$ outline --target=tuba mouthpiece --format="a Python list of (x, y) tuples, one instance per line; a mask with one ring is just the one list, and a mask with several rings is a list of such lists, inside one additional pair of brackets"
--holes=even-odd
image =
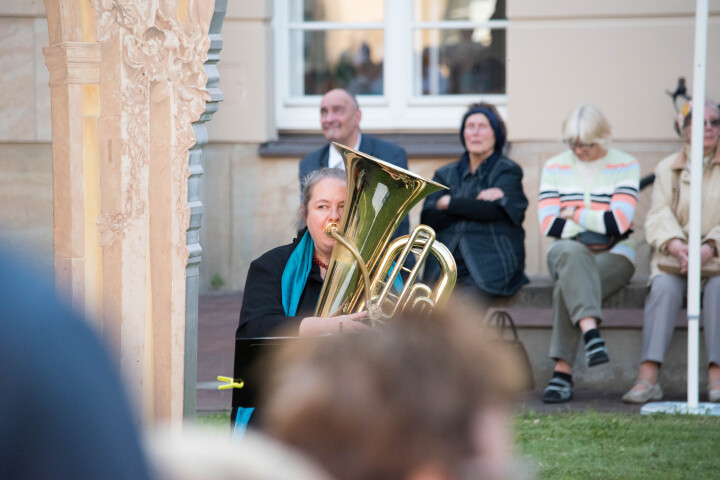
[(338, 224), (334, 222), (331, 222), (327, 224), (325, 228), (325, 232), (327, 236), (332, 237), (332, 233), (338, 229)]

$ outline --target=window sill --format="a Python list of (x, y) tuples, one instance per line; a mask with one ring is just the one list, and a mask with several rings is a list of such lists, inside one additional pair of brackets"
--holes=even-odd
[[(387, 141), (397, 144), (405, 149), (409, 158), (417, 159), (428, 158), (457, 158), (464, 152), (457, 133), (437, 133), (433, 134), (421, 133), (408, 133), (406, 134), (372, 134), (372, 135)], [(281, 133), (278, 140), (262, 144), (259, 148), (259, 157), (264, 158), (275, 158), (302, 157), (324, 146), (327, 142), (321, 134)]]

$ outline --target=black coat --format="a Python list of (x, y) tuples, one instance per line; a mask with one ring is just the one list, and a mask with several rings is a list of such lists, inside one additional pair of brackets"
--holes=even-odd
[(313, 262), (307, 282), (299, 303), (296, 316), (290, 317), (285, 315), (282, 303), (281, 279), (287, 262), (306, 230), (302, 230), (291, 244), (275, 248), (267, 252), (251, 263), (246, 281), (236, 338), (253, 338), (274, 336), (279, 326), (290, 330), (283, 331), (285, 335), (298, 335), (300, 321), (304, 318), (313, 315), (321, 291), (323, 280), (318, 266)]
[[(363, 132), (358, 150), (362, 152), (404, 169), (408, 169), (407, 155), (404, 149), (392, 143), (380, 139), (364, 133)], [(299, 165), (299, 173), (300, 187), (302, 192), (304, 185), (303, 179), (312, 172), (321, 168), (328, 167), (329, 151), (330, 143), (302, 158)], [(406, 215), (398, 227), (392, 238), (399, 236), (408, 234), (409, 230), (409, 217)]]
[[(459, 250), (473, 280), (479, 289), (492, 295), (511, 296), (529, 280), (524, 274), (525, 255), (524, 244), (525, 233), (522, 226), (528, 202), (522, 187), (523, 172), (520, 166), (497, 153), (478, 168), (476, 179), (468, 179), (469, 169), (469, 158), (466, 152), (460, 160), (440, 168), (435, 173), (433, 180), (448, 187), (450, 192), (443, 190), (427, 197), (421, 215), (421, 222), (435, 228), (437, 239), (448, 247), (451, 252)], [(498, 201), (492, 202), (475, 199), (480, 191), (492, 187), (500, 188), (505, 196)], [(439, 264), (430, 261), (426, 267), (425, 278), (434, 280), (439, 274)], [(452, 196), (448, 210), (436, 210), (435, 204), (439, 198), (448, 193)], [(468, 182), (472, 182), (472, 187), (468, 189)]]

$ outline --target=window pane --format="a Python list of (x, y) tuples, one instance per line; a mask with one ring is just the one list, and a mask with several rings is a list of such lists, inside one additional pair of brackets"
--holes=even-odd
[(506, 0), (415, 0), (415, 17), (416, 21), (466, 20), (477, 22), (491, 20), (506, 19), (505, 6)]
[(382, 30), (300, 31), (295, 30), (290, 34), (291, 67), (291, 71), (298, 74), (291, 77), (291, 92), (292, 96), (313, 95), (322, 95), (332, 88), (344, 88), (356, 94), (371, 95), (383, 95), (383, 62), (384, 54)]
[(467, 30), (441, 30), (435, 29), (417, 30), (415, 34), (415, 54), (414, 71), (416, 79), (414, 87), (414, 95), (471, 94), (505, 94), (505, 60), (506, 30), (479, 28)]
[(291, 3), (290, 22), (309, 21), (348, 22), (381, 22), (384, 18), (384, 0), (364, 0), (361, 2), (350, 0), (305, 0), (301, 3), (294, 0)]

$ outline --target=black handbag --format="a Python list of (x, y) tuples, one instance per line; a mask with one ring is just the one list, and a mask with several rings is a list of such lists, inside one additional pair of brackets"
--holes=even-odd
[(573, 239), (585, 245), (590, 249), (594, 251), (605, 251), (610, 249), (620, 241), (629, 237), (630, 233), (632, 233), (632, 229), (630, 229), (621, 235), (610, 235), (589, 231), (584, 231), (577, 234)]
[(502, 342), (518, 359), (518, 363), (521, 367), (521, 372), (524, 376), (521, 383), (525, 391), (532, 391), (535, 387), (531, 363), (526, 349), (523, 344), (519, 339), (515, 325), (511, 316), (506, 310), (494, 310), (486, 320), (486, 323), (497, 331), (498, 337), (498, 341)]

